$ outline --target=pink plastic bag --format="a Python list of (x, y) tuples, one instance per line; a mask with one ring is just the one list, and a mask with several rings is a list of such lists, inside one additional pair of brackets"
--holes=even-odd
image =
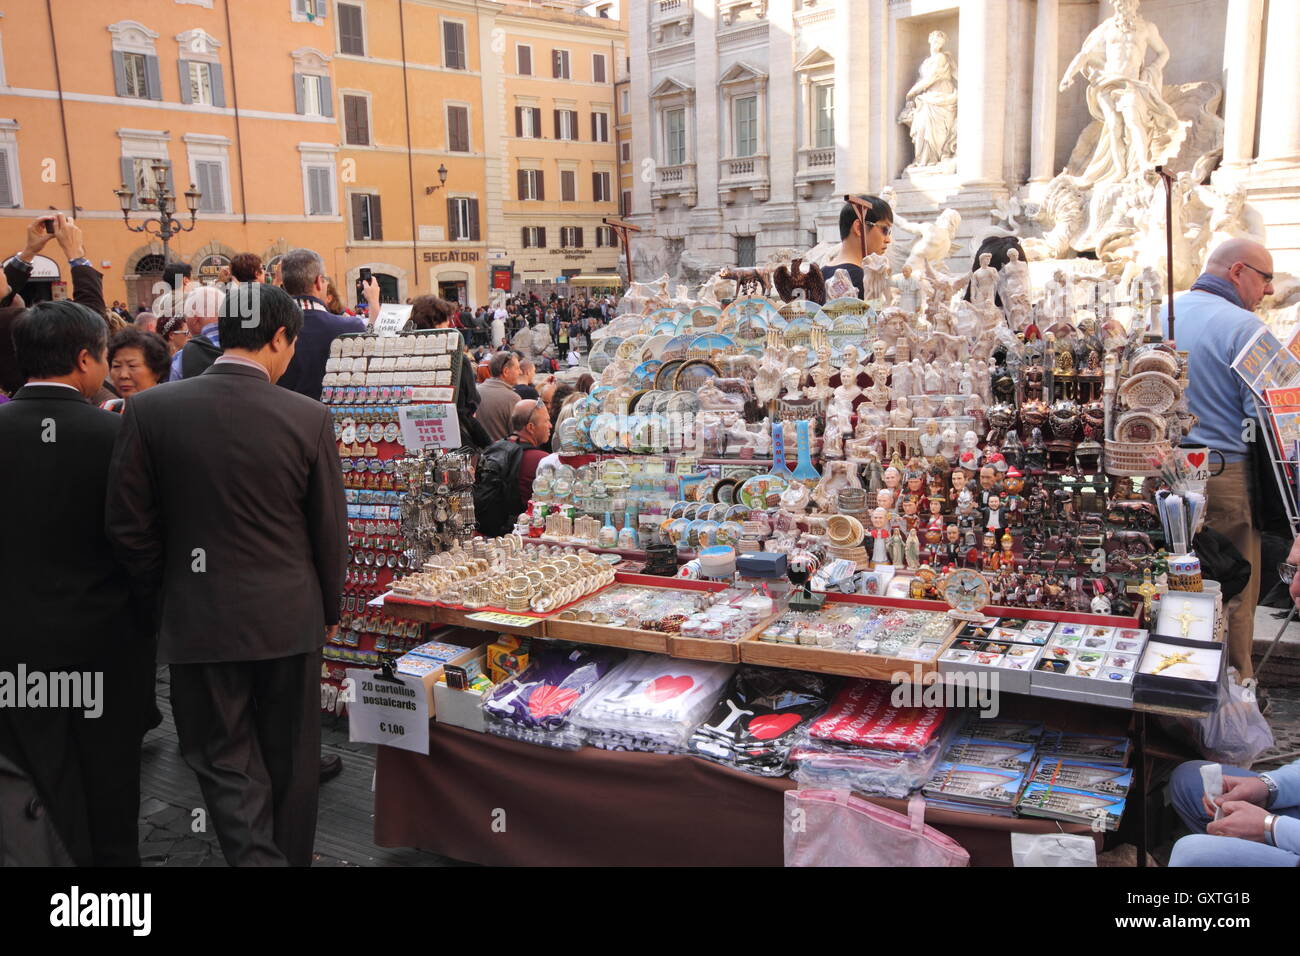
[(789, 790), (785, 794), (784, 862), (787, 867), (962, 867), (969, 865), (969, 854), (955, 841), (924, 823), (925, 802), (919, 795), (909, 799), (907, 816), (884, 808), (844, 790)]

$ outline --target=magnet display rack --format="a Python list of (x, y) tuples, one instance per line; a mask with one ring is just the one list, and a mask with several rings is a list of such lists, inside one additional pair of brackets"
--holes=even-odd
[[(367, 605), (411, 569), (410, 542), (402, 535), (402, 492), (396, 474), (397, 462), (407, 456), (398, 410), (404, 406), (456, 402), (463, 358), (457, 331), (433, 330), (379, 336), (372, 333), (343, 334), (332, 343), (320, 400), (331, 413), (343, 473), (348, 523), (348, 558), (338, 634), (324, 646), (322, 673), (322, 710), (341, 714), (345, 706), (337, 699), (348, 667), (379, 666), (381, 655), (397, 655), (429, 639), (430, 628), (422, 622), (388, 619)], [(446, 369), (433, 368), (445, 363), (437, 357), (446, 356)]]

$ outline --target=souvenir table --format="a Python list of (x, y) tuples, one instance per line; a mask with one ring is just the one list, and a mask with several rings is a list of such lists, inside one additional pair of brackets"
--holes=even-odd
[[(376, 785), (376, 842), (390, 846), (416, 846), (461, 859), (487, 863), (643, 863), (780, 864), (780, 839), (770, 822), (781, 814), (780, 792), (794, 785), (788, 778), (762, 779), (681, 754), (621, 753), (589, 747), (565, 752), (440, 725), (434, 720), (428, 757), (381, 746)], [(1146, 830), (1145, 789), (1148, 777), (1145, 753), (1146, 713), (1185, 714), (1193, 712), (1134, 705), (1131, 716), (1118, 706), (1078, 706), (1072, 702), (1008, 693), (1000, 697), (1004, 711), (1053, 720), (1092, 733), (1129, 734), (1133, 738), (1131, 824), (1144, 843)], [(977, 862), (1004, 864), (1009, 858), (1008, 832), (1055, 832), (1056, 821), (995, 817), (934, 807), (926, 818), (970, 849)], [(384, 603), (384, 613), (498, 631), (583, 641), (583, 628), (601, 628), (616, 634), (620, 627), (561, 619), (562, 612), (534, 616), (537, 623), (515, 627), (469, 618), (464, 611), (390, 595)], [(864, 673), (826, 654), (869, 661), (872, 655), (758, 641), (758, 634), (776, 615), (738, 641), (706, 642), (738, 650), (739, 659), (770, 666), (861, 676), (882, 676), (874, 664)], [(513, 841), (478, 836), (480, 819), (498, 807), (508, 808), (524, 791), (533, 795), (519, 808), (529, 829)], [(618, 573), (613, 588), (631, 586), (717, 595), (723, 585)], [(1072, 617), (1117, 628), (1135, 625), (1135, 619), (986, 608), (987, 613), (1061, 622)], [(833, 595), (831, 605), (942, 610), (935, 602)], [(881, 659), (890, 672), (926, 666), (916, 660)], [(623, 647), (636, 648), (643, 632), (629, 627)], [(902, 808), (904, 802), (872, 797), (882, 804)], [(1087, 832), (1087, 827), (1062, 824), (1068, 832)], [(675, 842), (662, 840), (664, 832), (681, 835)], [(726, 808), (712, 816), (702, 807)]]

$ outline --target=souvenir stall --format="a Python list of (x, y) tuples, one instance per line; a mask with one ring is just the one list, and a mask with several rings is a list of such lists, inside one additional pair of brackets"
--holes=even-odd
[[(1183, 399), (1186, 357), (1147, 333), (1159, 306), (1141, 281), (1122, 315), (1078, 290), (1031, 292), (1023, 264), (1013, 257), (1000, 272), (985, 262), (968, 277), (935, 272), (869, 278), (866, 301), (846, 296), (841, 274), (824, 284), (796, 260), (774, 273), (720, 277), (701, 291), (712, 302), (669, 303), (661, 291), (633, 287), (623, 305), (638, 303), (596, 335), (591, 358), (599, 382), (554, 438), (559, 459), (542, 467), (513, 534), (439, 552), (395, 586), (383, 612), (398, 619), (456, 625), (460, 662), (429, 667), (418, 649), (395, 662), (426, 674), (438, 703), (427, 755), (381, 747), (376, 788), (376, 839), (381, 845), (414, 845), (481, 862), (555, 862), (556, 834), (571, 833), (564, 862), (779, 862), (781, 791), (794, 785), (846, 788), (899, 808), (909, 795), (924, 794), (928, 820), (991, 862), (1008, 862), (1006, 832), (1055, 832), (1058, 823), (1101, 839), (1120, 826), (1128, 796), (1146, 795), (1143, 753), (1145, 713), (1199, 714), (1213, 708), (1223, 672), (1216, 582), (1203, 580), (1191, 543), (1206, 511), (1204, 485), (1183, 457), (1171, 453), (1193, 422)], [(954, 702), (954, 691), (991, 688), (1002, 714), (997, 722), (972, 716), (975, 699)], [(1130, 800), (1131, 842), (1145, 842), (1145, 799)], [(525, 822), (490, 830), (491, 807)]]

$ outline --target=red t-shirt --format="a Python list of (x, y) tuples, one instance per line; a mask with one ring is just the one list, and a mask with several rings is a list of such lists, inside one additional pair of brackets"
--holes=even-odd
[(532, 486), (540, 461), (548, 455), (546, 451), (528, 446), (524, 451), (519, 470), (518, 483), (520, 502), (525, 505), (531, 497)]

